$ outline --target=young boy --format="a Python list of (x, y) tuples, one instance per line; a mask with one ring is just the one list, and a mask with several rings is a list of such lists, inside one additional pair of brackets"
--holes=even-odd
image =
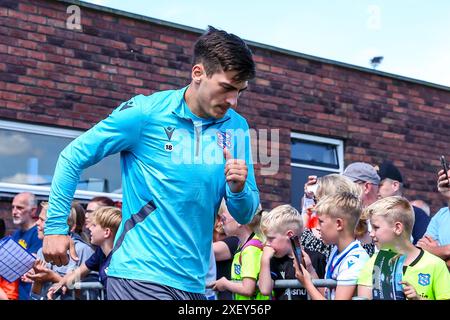
[(260, 261), (262, 253), (263, 244), (262, 244), (259, 226), (261, 217), (262, 210), (259, 210), (249, 224), (245, 225), (240, 224), (227, 212), (223, 212), (224, 221), (223, 222), (225, 232), (230, 235), (234, 235), (238, 237), (241, 244), (234, 256), (231, 271), (231, 281), (224, 277), (217, 280), (213, 285), (213, 289), (219, 291), (223, 291), (227, 290), (233, 293), (233, 300), (267, 300), (270, 298), (261, 294), (258, 289), (256, 284), (258, 280), (260, 269)]
[[(261, 269), (259, 279), (259, 288), (262, 294), (267, 295), (271, 295), (273, 289), (274, 281), (282, 279), (295, 279), (295, 271), (293, 262), (294, 258), (290, 237), (297, 235), (299, 238), (303, 230), (303, 223), (301, 214), (294, 208), (290, 205), (280, 205), (262, 216), (261, 223), (261, 229), (266, 239), (266, 241), (261, 260)], [(290, 298), (292, 300), (307, 300), (307, 293), (305, 289), (275, 289), (273, 298), (276, 300), (285, 300)], [(315, 270), (310, 261), (310, 257), (303, 252), (304, 259), (307, 265), (307, 269), (317, 278)], [(316, 252), (308, 252), (308, 254), (315, 254), (320, 255)]]
[(334, 245), (327, 260), (326, 273), (325, 279), (332, 279), (337, 281), (337, 287), (334, 289), (325, 288), (325, 296), (313, 285), (310, 272), (302, 264), (300, 267), (295, 263), (297, 279), (302, 283), (312, 300), (351, 300), (356, 290), (357, 281), (360, 271), (369, 257), (359, 241), (355, 239), (355, 228), (359, 220), (362, 210), (362, 205), (360, 200), (357, 195), (347, 192), (342, 192), (321, 198), (316, 206), (316, 210), (319, 222), (318, 229), (325, 244), (330, 244)]
[[(238, 248), (240, 241), (238, 237), (232, 235), (233, 233), (229, 229), (230, 224), (226, 221), (225, 212), (227, 212), (227, 216), (230, 216), (228, 209), (227, 209), (225, 200), (223, 199), (219, 209), (214, 230), (213, 241), (213, 247), (216, 263), (216, 280), (224, 277), (230, 280), (231, 278), (231, 271), (233, 258)], [(232, 293), (228, 291), (217, 292), (217, 296), (218, 300), (232, 300)]]
[[(379, 200), (366, 208), (364, 213), (369, 215), (372, 227), (371, 235), (381, 250), (393, 251), (404, 256), (403, 270), (403, 274), (401, 282), (406, 299), (415, 300), (420, 300), (427, 299), (431, 300), (450, 299), (450, 275), (444, 261), (428, 252), (420, 248), (414, 246), (411, 241), (411, 236), (414, 223), (414, 212), (409, 202), (405, 198), (398, 196), (391, 196)], [(373, 299), (373, 273), (375, 264), (381, 251), (369, 260), (362, 270), (358, 280), (358, 295), (369, 299)]]
[(107, 271), (111, 257), (111, 253), (113, 248), (114, 239), (122, 218), (120, 209), (113, 207), (100, 207), (93, 212), (90, 228), (91, 236), (91, 244), (99, 246), (89, 259), (78, 268), (71, 273), (67, 274), (63, 279), (49, 289), (47, 296), (49, 299), (53, 299), (54, 293), (60, 289), (62, 289), (64, 293), (67, 287), (72, 287), (74, 283), (88, 275), (90, 271), (99, 271), (99, 280), (106, 289), (107, 275)]

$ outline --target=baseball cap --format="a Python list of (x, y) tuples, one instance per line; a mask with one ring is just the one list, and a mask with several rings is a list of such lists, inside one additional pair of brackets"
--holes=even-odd
[(345, 176), (352, 180), (353, 182), (360, 181), (368, 182), (376, 185), (380, 185), (380, 177), (373, 166), (367, 163), (361, 162), (354, 162), (347, 166), (343, 174)]
[(379, 167), (378, 173), (380, 177), (381, 181), (387, 178), (403, 183), (403, 178), (399, 170), (391, 161), (387, 160), (385, 160)]

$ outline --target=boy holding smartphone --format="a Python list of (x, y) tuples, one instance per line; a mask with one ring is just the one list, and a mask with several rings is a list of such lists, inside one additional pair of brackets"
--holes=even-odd
[(295, 277), (303, 284), (312, 300), (350, 300), (354, 295), (356, 290), (357, 280), (361, 269), (369, 257), (359, 240), (355, 238), (355, 228), (360, 218), (362, 210), (362, 204), (360, 199), (355, 194), (348, 192), (344, 192), (326, 196), (321, 198), (315, 208), (317, 212), (319, 220), (319, 230), (325, 244), (330, 245), (334, 245), (327, 260), (326, 273), (326, 279), (337, 280), (337, 287), (333, 289), (326, 288), (324, 294), (317, 289), (311, 281), (316, 276), (302, 265), (296, 267)]
[[(294, 236), (300, 236), (303, 230), (303, 223), (301, 215), (296, 209), (289, 205), (280, 205), (262, 216), (261, 223), (261, 230), (266, 237), (266, 241), (261, 260), (261, 269), (259, 279), (259, 287), (262, 294), (267, 295), (273, 294), (274, 300), (285, 300), (291, 298), (291, 300), (307, 300), (307, 293), (305, 289), (277, 289), (273, 290), (274, 280), (295, 279), (294, 258), (294, 253), (290, 238)], [(311, 274), (318, 278), (314, 267), (308, 254), (303, 251), (302, 254), (304, 263)]]

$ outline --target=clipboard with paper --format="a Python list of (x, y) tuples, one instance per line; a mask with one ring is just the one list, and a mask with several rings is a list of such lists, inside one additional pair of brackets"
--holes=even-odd
[(395, 252), (386, 250), (380, 250), (375, 260), (373, 272), (373, 280), (372, 295), (374, 300), (405, 300), (406, 298), (403, 292), (402, 285), (399, 283), (402, 281), (403, 273), (403, 265), (406, 257), (405, 255), (401, 255)]
[(31, 269), (36, 259), (37, 258), (30, 253), (19, 244), (10, 237), (6, 237), (0, 240), (0, 276), (9, 282), (13, 282), (19, 278)]

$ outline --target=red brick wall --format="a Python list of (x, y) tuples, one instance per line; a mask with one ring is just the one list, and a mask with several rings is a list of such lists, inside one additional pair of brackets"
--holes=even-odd
[[(345, 163), (364, 161), (375, 164), (386, 158), (393, 160), (402, 172), (410, 186), (406, 193), (410, 198), (419, 195), (431, 200), (434, 212), (444, 203), (436, 191), (436, 173), (439, 167), (438, 157), (441, 153), (450, 156), (450, 143), (447, 136), (450, 126), (450, 89), (421, 83), (306, 57), (270, 49), (262, 46), (252, 46), (257, 64), (257, 77), (241, 100), (238, 111), (246, 117), (253, 128), (280, 128), (280, 171), (276, 176), (264, 177), (257, 173), (257, 180), (265, 208), (290, 201), (290, 135), (292, 131), (340, 138), (345, 140)], [(193, 31), (171, 27), (119, 14), (81, 7), (82, 31), (66, 30), (67, 7), (71, 4), (45, 0), (21, 1), (3, 0), (0, 4), (0, 118), (49, 125), (82, 129), (88, 129), (122, 102), (137, 94), (149, 94), (155, 91), (181, 87), (189, 83), (191, 47), (198, 34)]]

